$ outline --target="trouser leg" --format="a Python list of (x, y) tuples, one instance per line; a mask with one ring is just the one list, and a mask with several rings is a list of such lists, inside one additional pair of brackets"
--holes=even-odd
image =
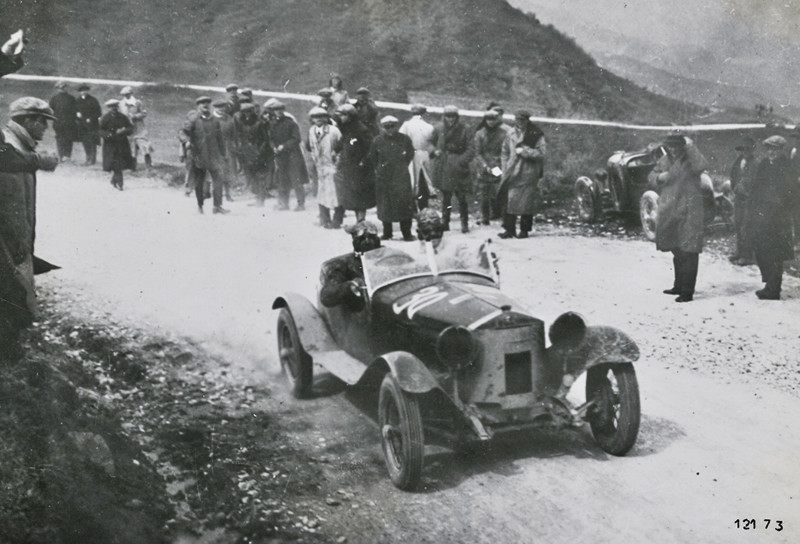
[(305, 188), (302, 181), (299, 177), (294, 177), (292, 180), (292, 186), (294, 190), (296, 198), (297, 204), (299, 207), (303, 207), (305, 202)]
[(204, 182), (206, 174), (205, 169), (197, 168), (193, 166), (191, 169), (191, 174), (190, 176), (194, 183), (195, 194), (198, 206), (202, 209), (205, 199), (205, 193)]
[(359, 222), (364, 221), (366, 217), (366, 209), (358, 209), (354, 210), (356, 217), (356, 221)]
[(71, 156), (73, 144), (71, 137), (66, 136), (62, 133), (56, 133), (56, 142), (59, 155), (59, 158), (70, 158)]
[(427, 208), (429, 204), (430, 195), (427, 182), (424, 173), (420, 170), (418, 177), (417, 205), (417, 209), (420, 210)]
[(457, 196), (459, 204), (459, 209), (460, 221), (462, 230), (468, 229), (469, 221), (469, 205), (466, 194), (461, 194), (460, 192)]
[(328, 226), (331, 222), (330, 211), (328, 207), (322, 205), (318, 205), (319, 211), (319, 217), (320, 225), (324, 227), (324, 226)]
[(783, 261), (779, 260), (771, 262), (771, 265), (766, 286), (767, 291), (771, 294), (778, 296), (780, 295), (782, 287)]
[(115, 168), (112, 172), (111, 184), (116, 187), (123, 188), (123, 177), (122, 170)]
[(673, 257), (674, 278), (673, 287), (673, 291), (680, 291), (682, 283), (682, 263), (679, 251), (672, 251)]
[(341, 206), (337, 206), (334, 210), (332, 224), (332, 226), (337, 227), (341, 227), (344, 217), (345, 209)]
[(388, 222), (384, 221), (382, 222), (383, 228), (383, 237), (387, 239), (388, 239), (392, 238), (393, 234), (393, 227), (392, 222)]
[(212, 189), (213, 203), (214, 207), (222, 207), (223, 189), (224, 181), (223, 172), (220, 168), (216, 167), (211, 169), (210, 170), (212, 185)]
[(524, 214), (520, 216), (520, 232), (528, 233), (532, 230), (533, 222), (533, 216), (530, 214)]
[(449, 230), (449, 226), (451, 215), (451, 211), (452, 207), (451, 204), (453, 193), (448, 191), (442, 191), (442, 216), (443, 226), (445, 231)]
[(278, 178), (276, 181), (277, 186), (279, 203), (281, 207), (288, 207), (291, 190), (290, 180), (283, 174), (279, 173)]
[(516, 215), (510, 214), (505, 214), (503, 220), (503, 227), (506, 232), (513, 235), (516, 235)]
[(481, 217), (483, 224), (489, 224), (494, 215), (495, 202), (495, 197), (492, 184), (485, 182), (479, 182), (480, 186), (480, 195)]
[(682, 294), (686, 296), (693, 296), (695, 292), (696, 283), (699, 265), (699, 254), (692, 252), (684, 252), (684, 283), (681, 295)]
[(400, 227), (402, 235), (404, 239), (408, 239), (412, 236), (411, 232), (412, 220), (410, 219), (400, 221)]

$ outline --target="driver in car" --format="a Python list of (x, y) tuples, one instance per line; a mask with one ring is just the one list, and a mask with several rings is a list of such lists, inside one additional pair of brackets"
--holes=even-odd
[(360, 310), (363, 306), (364, 302), (361, 291), (364, 285), (364, 274), (360, 257), (363, 253), (381, 247), (381, 243), (377, 226), (369, 221), (360, 221), (354, 225), (345, 227), (345, 231), (352, 236), (353, 252), (336, 257), (325, 262), (321, 268), (320, 289), (320, 299), (322, 304), (327, 307), (332, 307), (342, 305), (354, 311)]

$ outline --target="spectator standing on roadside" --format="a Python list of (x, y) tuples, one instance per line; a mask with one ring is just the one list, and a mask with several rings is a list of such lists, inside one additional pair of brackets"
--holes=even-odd
[(133, 126), (129, 118), (119, 111), (119, 99), (110, 99), (104, 103), (108, 110), (100, 119), (99, 127), (103, 142), (102, 154), (104, 171), (112, 172), (111, 185), (121, 191), (123, 190), (123, 170), (135, 168), (135, 160), (131, 152), (128, 136), (133, 132)]
[(415, 149), (414, 159), (410, 166), (411, 171), (412, 189), (416, 202), (418, 211), (428, 207), (430, 196), (435, 193), (433, 187), (430, 172), (430, 154), (434, 149), (434, 127), (423, 118), (428, 109), (422, 104), (415, 104), (411, 106), (412, 117), (402, 124), (399, 132), (409, 137)]
[[(501, 151), (502, 174), (500, 186), (498, 190), (498, 205), (504, 215), (503, 224), (504, 231), (499, 234), (499, 238), (528, 238), (533, 222), (533, 216), (538, 209), (540, 197), (539, 183), (543, 174), (546, 149), (546, 144), (544, 135), (537, 125), (530, 121), (530, 113), (521, 109), (515, 116), (515, 126), (507, 132)], [(519, 231), (517, 235), (516, 216), (520, 216)]]
[(199, 213), (203, 213), (203, 207), (205, 198), (204, 183), (207, 174), (211, 175), (213, 200), (213, 214), (228, 214), (228, 210), (222, 207), (223, 183), (223, 173), (226, 149), (219, 120), (213, 116), (210, 109), (212, 100), (206, 96), (202, 96), (196, 99), (197, 113), (187, 118), (186, 122), (179, 134), (179, 138), (188, 148), (191, 152), (192, 162), (192, 178), (194, 179), (195, 191)]
[(77, 89), (79, 95), (76, 102), (77, 111), (78, 137), (83, 146), (86, 160), (85, 165), (94, 165), (96, 161), (97, 147), (100, 143), (99, 136), (99, 120), (102, 114), (100, 105), (96, 98), (89, 94), (90, 87), (86, 84), (80, 84)]
[(357, 97), (355, 105), (358, 117), (363, 126), (367, 128), (374, 137), (380, 133), (379, 115), (379, 111), (375, 103), (372, 99), (369, 89), (365, 87), (361, 87), (356, 92)]
[(255, 113), (260, 116), (261, 112), (261, 106), (255, 102), (253, 95), (253, 90), (249, 88), (245, 88), (240, 91), (241, 98), (240, 99), (240, 112), (242, 103), (253, 103)]
[(18, 333), (32, 323), (36, 315), (36, 300), (34, 288), (34, 251), (36, 216), (36, 171), (40, 169), (48, 171), (54, 170), (59, 162), (56, 157), (36, 154), (36, 147), (43, 137), (48, 125), (48, 120), (54, 120), (53, 111), (46, 101), (33, 97), (23, 97), (11, 103), (9, 109), (9, 121), (2, 131), (3, 140), (21, 157), (35, 157), (35, 166), (14, 172), (0, 171), (0, 357), (15, 358), (19, 353)]
[(412, 220), (416, 212), (416, 207), (408, 168), (414, 157), (414, 147), (409, 137), (399, 133), (399, 120), (393, 116), (386, 116), (380, 120), (384, 131), (372, 141), (369, 153), (369, 161), (375, 172), (375, 188), (378, 218), (383, 224), (383, 240), (392, 240), (392, 223), (399, 222), (404, 241), (412, 241), (416, 238), (411, 233)]
[(228, 109), (228, 113), (232, 116), (236, 114), (240, 109), (240, 103), (241, 99), (239, 95), (238, 89), (238, 85), (234, 84), (228, 84), (225, 89), (227, 93)]
[(469, 173), (469, 163), (471, 158), (470, 139), (466, 126), (461, 122), (458, 109), (453, 105), (444, 107), (443, 123), (436, 129), (433, 137), (434, 149), (431, 153), (434, 163), (432, 168), (433, 186), (442, 192), (442, 211), (443, 227), (445, 231), (449, 231), (453, 195), (458, 200), (462, 233), (467, 233), (469, 229), (469, 211), (468, 196), (471, 191), (471, 181)]
[(53, 110), (56, 117), (53, 126), (55, 133), (56, 142), (59, 158), (63, 162), (71, 159), (73, 144), (76, 138), (77, 126), (77, 102), (74, 96), (68, 92), (68, 86), (66, 82), (62, 81), (58, 81), (55, 85), (57, 92), (50, 98), (50, 106)]
[(660, 188), (656, 229), (656, 247), (658, 251), (673, 252), (674, 282), (672, 288), (664, 290), (664, 294), (677, 295), (676, 302), (688, 302), (693, 300), (699, 264), (699, 255), (702, 251), (704, 232), (704, 210), (700, 176), (707, 167), (707, 161), (693, 143), (680, 133), (675, 133), (667, 136), (663, 143), (666, 153), (658, 162), (649, 175), (650, 184)]
[(279, 194), (278, 210), (289, 210), (290, 191), (294, 190), (297, 203), (295, 211), (301, 211), (305, 209), (305, 191), (304, 184), (308, 182), (308, 175), (305, 162), (300, 145), (302, 141), (298, 124), (291, 118), (285, 114), (285, 105), (277, 100), (272, 106), (272, 114), (270, 122), (270, 137), (275, 157), (275, 181)]
[[(309, 115), (313, 125), (309, 128), (306, 146), (313, 168), (311, 175), (316, 178), (317, 186), (317, 200), (319, 208), (320, 225), (325, 228), (337, 229), (341, 227), (344, 215), (344, 210), (339, 204), (336, 193), (335, 177), (336, 167), (336, 153), (334, 149), (338, 146), (341, 134), (338, 128), (330, 123), (328, 111), (321, 107), (315, 107), (310, 110)], [(333, 211), (333, 219), (331, 219), (331, 211)]]
[(337, 109), (338, 127), (341, 133), (341, 137), (334, 150), (337, 154), (335, 181), (338, 204), (346, 210), (354, 210), (356, 217), (356, 222), (364, 221), (367, 209), (374, 207), (376, 203), (374, 179), (373, 173), (368, 162), (368, 156), (372, 139), (369, 131), (359, 121), (354, 105), (344, 104)]
[(500, 216), (496, 200), (502, 172), (502, 148), (508, 132), (502, 121), (502, 115), (495, 109), (490, 109), (484, 112), (482, 123), (483, 127), (476, 132), (473, 142), (477, 165), (477, 187), (480, 197), (481, 221), (483, 225), (489, 225), (491, 220)]
[(796, 193), (796, 173), (790, 160), (786, 155), (786, 141), (783, 137), (775, 135), (764, 140), (766, 156), (758, 162), (749, 198), (747, 226), (754, 250), (756, 259), (765, 287), (755, 292), (758, 298), (764, 300), (780, 300), (784, 261), (793, 259), (792, 210), (798, 197)]
[(321, 88), (317, 93), (320, 98), (318, 106), (324, 109), (332, 116), (335, 112), (338, 105), (334, 101), (332, 97), (333, 91), (329, 88)]
[(346, 104), (349, 104), (349, 99), (347, 91), (344, 88), (343, 82), (338, 73), (331, 73), (329, 83), (332, 93), (331, 97), (336, 107)]
[(213, 108), (213, 114), (219, 121), (220, 126), (225, 147), (225, 156), (223, 172), (223, 190), (225, 199), (229, 202), (233, 200), (231, 194), (231, 185), (235, 179), (238, 167), (236, 159), (237, 149), (237, 139), (235, 122), (233, 117), (228, 112), (229, 101), (222, 99), (216, 101), (212, 104)]
[(266, 199), (269, 195), (268, 190), (271, 184), (274, 166), (274, 156), (272, 146), (270, 142), (268, 121), (258, 115), (254, 104), (243, 103), (235, 119), (238, 142), (238, 155), (246, 181), (247, 186), (256, 196), (256, 206), (263, 207)]
[(748, 236), (748, 230), (746, 224), (748, 213), (749, 196), (752, 188), (754, 174), (756, 169), (755, 148), (755, 140), (747, 136), (736, 146), (737, 156), (731, 168), (730, 173), (731, 186), (735, 196), (734, 217), (734, 224), (736, 239), (735, 253), (728, 259), (734, 264), (741, 266), (754, 264), (753, 248)]
[(147, 169), (152, 166), (152, 159), (153, 147), (149, 137), (148, 132), (145, 126), (145, 119), (147, 116), (147, 112), (141, 100), (134, 96), (132, 87), (124, 86), (120, 93), (123, 98), (120, 101), (120, 112), (127, 116), (133, 125), (132, 140), (134, 149), (133, 154), (135, 160), (137, 160), (141, 151)]

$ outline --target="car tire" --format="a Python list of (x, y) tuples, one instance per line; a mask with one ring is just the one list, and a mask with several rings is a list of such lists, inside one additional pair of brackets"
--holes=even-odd
[(381, 384), (379, 396), (378, 419), (381, 432), (381, 439), (385, 462), (392, 483), (401, 490), (412, 490), (418, 485), (421, 478), (424, 459), (424, 436), (422, 420), (418, 399), (415, 395), (405, 392), (391, 373), (387, 373)]
[(633, 364), (628, 363), (603, 364), (590, 368), (587, 373), (586, 386), (586, 400), (596, 402), (591, 408), (587, 417), (593, 435), (599, 446), (607, 453), (618, 456), (626, 454), (633, 446), (637, 438), (641, 417), (638, 384)]
[(286, 308), (282, 308), (279, 313), (277, 325), (278, 351), (282, 371), (288, 381), (292, 395), (296, 398), (304, 398), (310, 396), (313, 378), (313, 362), (311, 357), (306, 353), (302, 347), (296, 325), (291, 312)]
[(654, 191), (646, 191), (640, 198), (639, 208), (640, 222), (644, 236), (650, 241), (655, 241), (656, 235), (656, 226), (658, 215), (658, 207), (659, 195)]
[(599, 207), (597, 198), (592, 188), (592, 182), (588, 177), (582, 176), (576, 180), (574, 189), (579, 219), (584, 222), (589, 223), (597, 221), (599, 217)]

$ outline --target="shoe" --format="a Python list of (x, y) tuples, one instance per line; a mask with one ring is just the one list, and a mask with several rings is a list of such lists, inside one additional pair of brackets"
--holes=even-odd
[(117, 186), (116, 186), (119, 191), (123, 191), (123, 185), (121, 184), (117, 184)]
[(226, 197), (225, 197), (227, 202), (233, 202), (233, 200), (231, 196), (230, 195), (226, 195)]
[(504, 231), (498, 234), (498, 238), (504, 239), (508, 239), (515, 238), (515, 234), (507, 231)]
[(523, 231), (518, 234), (517, 233), (517, 238), (520, 239), (530, 238), (529, 237), (529, 233), (525, 231)]
[(471, 232), (470, 231), (469, 227), (465, 226), (464, 225), (461, 229), (461, 232), (466, 234), (467, 233)]
[(221, 206), (214, 206), (213, 211), (214, 214), (226, 214), (230, 212), (230, 210), (226, 209)]
[(331, 223), (324, 223), (320, 225), (320, 226), (325, 229), (331, 229), (333, 228)]
[(685, 302), (689, 302), (693, 300), (693, 295), (683, 295), (683, 294), (678, 296), (675, 300), (675, 302), (681, 303)]
[(204, 214), (204, 210), (202, 205), (198, 205), (198, 213), (203, 214)]
[(415, 241), (416, 239), (417, 238), (413, 235), (409, 234), (410, 235), (405, 235), (403, 236), (403, 240), (407, 242)]
[(387, 235), (385, 234), (381, 236), (381, 240), (392, 240), (393, 236), (391, 235)]
[(759, 299), (764, 300), (780, 300), (780, 294), (771, 293), (766, 290), (767, 289), (764, 289), (756, 291), (756, 295)]
[(486, 219), (484, 219), (481, 221), (481, 225), (487, 226), (491, 224), (490, 220)]
[(739, 266), (747, 266), (754, 265), (757, 263), (753, 260), (744, 258), (740, 259), (738, 263), (735, 263)]
[(670, 295), (678, 295), (680, 294), (680, 290), (678, 288), (675, 287), (661, 291), (665, 294)]
[(278, 204), (275, 208), (275, 210), (280, 211), (287, 211), (289, 210), (289, 206), (285, 204)]
[(304, 211), (305, 209), (305, 208), (304, 204), (298, 204), (294, 209), (294, 211)]
[(331, 223), (329, 227), (331, 229), (341, 229), (342, 227), (341, 223)]

